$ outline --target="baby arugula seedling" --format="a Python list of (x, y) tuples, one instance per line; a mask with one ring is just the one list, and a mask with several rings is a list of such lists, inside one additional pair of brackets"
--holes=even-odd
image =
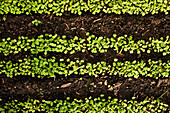
[(91, 76), (99, 77), (98, 76), (98, 74), (102, 74), (102, 75), (106, 74), (113, 75), (121, 75), (125, 77), (132, 77), (137, 78), (140, 76), (146, 76), (152, 77), (157, 79), (160, 77), (168, 77), (169, 75), (170, 69), (169, 71), (170, 66), (170, 62), (169, 59), (166, 63), (162, 63), (161, 59), (158, 62), (149, 60), (147, 62), (148, 62), (150, 66), (146, 66), (146, 62), (143, 61), (138, 61), (134, 60), (133, 62), (127, 61), (123, 62), (119, 62), (118, 59), (114, 59), (113, 64), (111, 65), (106, 65), (106, 62), (102, 61), (101, 62), (97, 62), (97, 64), (86, 63), (85, 64), (83, 60), (70, 61), (70, 59), (66, 59), (67, 63), (66, 65), (64, 59), (60, 59), (59, 62), (56, 62), (54, 57), (51, 59), (42, 58), (40, 55), (39, 58), (30, 59), (18, 60), (19, 64), (17, 63), (12, 63), (12, 61), (4, 62), (6, 61), (1, 61), (0, 64), (1, 69), (0, 74), (4, 73), (9, 77), (11, 77), (19, 75), (29, 75), (33, 77), (35, 77), (36, 74), (38, 78), (42, 78), (46, 76), (49, 77), (55, 77), (55, 74), (63, 75), (68, 76), (72, 74), (87, 74), (87, 73)]
[(32, 21), (32, 25), (33, 24), (37, 26), (41, 23), (41, 21), (36, 19)]
[[(168, 0), (164, 0), (150, 1), (147, 0), (143, 1), (138, 0), (130, 1), (119, 0), (117, 3), (116, 1), (104, 0), (105, 1), (93, 0), (94, 1), (89, 0), (87, 3), (82, 0), (78, 1), (72, 0), (52, 1), (50, 0), (26, 1), (21, 2), (17, 1), (13, 1), (10, 0), (6, 1), (2, 1), (1, 6), (0, 14), (2, 14), (2, 15), (10, 13), (15, 14), (22, 14), (24, 13), (28, 15), (31, 15), (31, 12), (42, 14), (42, 13), (51, 14), (52, 11), (56, 16), (60, 16), (66, 11), (68, 11), (75, 14), (81, 15), (82, 13), (82, 11), (89, 11), (93, 14), (99, 13), (101, 12), (110, 13), (123, 14), (127, 13), (131, 15), (133, 14), (137, 14), (137, 15), (141, 14), (143, 16), (149, 13), (153, 14), (157, 14), (160, 11), (166, 13), (164, 14), (168, 14), (168, 12), (170, 9)], [(110, 7), (106, 7), (107, 4)]]
[(6, 21), (6, 17), (3, 17), (3, 21)]
[(144, 40), (139, 40), (138, 42), (134, 42), (134, 41), (131, 36), (127, 37), (127, 35), (118, 37), (117, 39), (113, 39), (117, 37), (116, 34), (113, 34), (113, 38), (110, 39), (105, 37), (96, 37), (93, 35), (89, 36), (89, 33), (85, 34), (90, 37), (87, 38), (87, 44), (85, 39), (79, 38), (76, 35), (75, 38), (70, 40), (65, 40), (66, 36), (63, 35), (62, 38), (58, 37), (57, 38), (57, 34), (53, 36), (48, 34), (44, 35), (50, 38), (48, 39), (43, 39), (43, 35), (38, 36), (38, 39), (32, 38), (33, 39), (28, 39), (28, 37), (19, 36), (17, 41), (16, 39), (11, 40), (9, 36), (7, 39), (2, 39), (2, 42), (0, 42), (0, 52), (5, 54), (4, 55), (6, 56), (12, 53), (16, 54), (23, 50), (26, 51), (30, 50), (32, 54), (37, 54), (40, 52), (44, 52), (45, 55), (47, 55), (48, 51), (59, 52), (63, 52), (66, 54), (74, 54), (74, 53), (79, 51), (84, 52), (87, 50), (92, 51), (90, 52), (95, 53), (99, 52), (102, 53), (107, 52), (107, 49), (111, 48), (119, 53), (123, 52), (124, 51), (128, 52), (132, 55), (135, 51), (138, 54), (145, 52), (149, 54), (153, 51), (158, 53), (162, 52), (163, 56), (170, 54), (170, 49), (169, 45), (170, 41), (169, 36), (167, 36), (165, 42), (161, 37), (160, 40), (152, 38), (149, 38), (149, 41), (145, 42)]

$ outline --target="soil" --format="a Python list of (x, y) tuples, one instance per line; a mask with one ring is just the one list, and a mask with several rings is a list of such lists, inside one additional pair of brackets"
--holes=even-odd
[[(124, 14), (126, 15), (107, 14), (101, 13), (96, 15), (92, 15), (91, 13), (87, 12), (80, 16), (76, 15), (73, 15), (67, 12), (60, 17), (55, 17), (54, 15), (50, 15), (42, 14), (43, 15), (33, 14), (32, 16), (22, 15), (0, 15), (0, 39), (10, 37), (14, 39), (18, 38), (18, 36), (27, 36), (30, 38), (36, 38), (40, 35), (47, 33), (52, 34), (58, 34), (58, 36), (66, 35), (68, 39), (72, 39), (75, 35), (82, 38), (87, 38), (85, 34), (88, 32), (97, 36), (105, 36), (111, 38), (114, 33), (120, 36), (127, 34), (129, 36), (133, 36), (134, 40), (136, 41), (140, 39), (146, 40), (150, 37), (154, 37), (158, 38), (163, 37), (170, 35), (170, 15), (165, 15), (161, 13), (157, 15), (147, 15), (143, 17), (141, 16), (132, 15)], [(78, 75), (72, 75), (66, 78), (60, 75), (56, 75), (56, 79), (50, 78), (39, 79), (26, 76), (19, 76), (11, 78), (7, 78), (5, 75), (1, 74), (0, 79), (0, 98), (4, 99), (0, 104), (4, 105), (4, 103), (13, 99), (17, 99), (21, 101), (25, 101), (29, 98), (38, 99), (40, 100), (45, 99), (47, 100), (64, 99), (69, 96), (72, 99), (76, 98), (81, 99), (91, 96), (96, 97), (103, 93), (106, 97), (109, 96), (115, 97), (121, 99), (126, 99), (130, 100), (134, 95), (140, 101), (146, 98), (150, 97), (153, 99), (157, 99), (164, 93), (166, 94), (160, 99), (164, 102), (170, 105), (170, 96), (169, 92), (165, 93), (169, 89), (170, 85), (170, 78), (159, 78), (158, 80), (151, 78), (140, 77), (137, 79), (129, 78), (125, 78), (121, 76), (99, 75), (98, 79), (87, 75), (80, 76)], [(122, 62), (127, 61), (131, 61), (135, 60), (140, 61), (142, 60), (147, 61), (148, 59), (155, 60), (161, 60), (165, 62), (170, 59), (170, 55), (163, 56), (161, 53), (154, 53), (152, 50), (151, 54), (143, 53), (139, 55), (135, 54), (130, 54), (127, 52), (123, 52), (122, 54), (118, 54), (114, 51), (112, 49), (108, 49), (109, 52), (92, 54), (89, 50), (84, 53), (78, 52), (72, 55), (60, 53), (50, 52), (46, 55), (40, 53), (36, 55), (32, 55), (30, 51), (26, 52), (22, 52), (14, 55), (5, 56), (2, 54), (0, 54), (0, 61), (4, 60), (7, 61), (11, 60), (15, 63), (18, 59), (29, 58), (33, 59), (35, 57), (41, 56), (45, 58), (50, 58), (54, 55), (58, 61), (61, 57), (65, 59), (69, 58), (74, 61), (78, 59), (82, 59), (86, 62), (95, 63), (106, 60), (107, 64), (112, 64), (114, 58), (118, 58)], [(31, 23), (34, 19), (40, 20), (42, 23), (36, 26)], [(8, 18), (4, 23), (3, 17)], [(37, 89), (43, 89), (40, 91)]]
[[(56, 17), (55, 15), (39, 14), (33, 14), (32, 16), (28, 15), (0, 15), (0, 34), (1, 38), (6, 38), (8, 37), (15, 38), (19, 36), (27, 36), (31, 38), (35, 38), (40, 35), (47, 33), (52, 34), (57, 34), (60, 36), (65, 35), (69, 37), (67, 38), (73, 38), (75, 35), (82, 38), (83, 38), (87, 37), (85, 36), (86, 32), (90, 32), (90, 34), (94, 34), (96, 36), (101, 36), (112, 37), (113, 34), (118, 34), (116, 35), (121, 36), (125, 34), (133, 36), (135, 38), (134, 40), (142, 39), (146, 40), (150, 37), (154, 37), (158, 38), (163, 37), (170, 35), (170, 14), (166, 15), (164, 13), (160, 13), (155, 15), (151, 15), (149, 14), (143, 17), (141, 16), (125, 14), (123, 15), (109, 14), (101, 13), (94, 15), (93, 15), (89, 12), (84, 13), (81, 15), (74, 15), (68, 12), (64, 12), (62, 17)], [(42, 21), (42, 23), (37, 26), (36, 26), (31, 22), (36, 19)], [(5, 17), (7, 21), (3, 21), (3, 17)]]
[(28, 97), (29, 98), (37, 99), (42, 100), (42, 99), (49, 100), (61, 99), (63, 100), (67, 98), (65, 97), (70, 97), (72, 101), (75, 98), (79, 99), (83, 99), (90, 96), (95, 97), (101, 96), (99, 95), (104, 93), (105, 97), (110, 96), (114, 98), (125, 99), (130, 100), (133, 96), (137, 97), (137, 100), (140, 101), (144, 100), (146, 98), (151, 97), (152, 99), (156, 99), (160, 97), (163, 93), (164, 93), (166, 94), (160, 99), (165, 103), (170, 104), (170, 93), (166, 92), (170, 86), (170, 81), (168, 78), (162, 79), (157, 80), (150, 78), (139, 77), (138, 79), (131, 78), (127, 78), (116, 76), (112, 76), (106, 75), (102, 77), (100, 77), (96, 78), (92, 77), (87, 76), (89, 75), (81, 76), (74, 75), (67, 78), (63, 77), (58, 77), (54, 80), (53, 78), (47, 78), (41, 79), (23, 76), (19, 76), (11, 78), (7, 78), (5, 75), (1, 75), (1, 83), (0, 88), (1, 86), (0, 93), (1, 91), (0, 97), (4, 100), (0, 103), (3, 104), (8, 100), (9, 101), (15, 99), (19, 100), (20, 101), (26, 101)]

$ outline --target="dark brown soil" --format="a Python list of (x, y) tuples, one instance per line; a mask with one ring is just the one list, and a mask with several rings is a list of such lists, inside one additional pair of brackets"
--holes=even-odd
[[(81, 99), (83, 99), (90, 96), (95, 97), (100, 96), (100, 94), (104, 94), (106, 97), (109, 96), (115, 97), (121, 99), (125, 99), (130, 100), (134, 95), (140, 101), (146, 98), (146, 97), (150, 97), (154, 99), (156, 99), (162, 95), (163, 93), (167, 91), (170, 86), (170, 81), (168, 78), (164, 79), (155, 80), (150, 78), (141, 78), (137, 79), (129, 78), (124, 78), (122, 77), (105, 75), (105, 76), (99, 78), (89, 77), (88, 75), (84, 76), (82, 76), (82, 81), (79, 76), (74, 75), (67, 78), (59, 77), (54, 81), (54, 79), (48, 79), (46, 78), (41, 80), (39, 79), (24, 76), (20, 76), (12, 78), (8, 78), (3, 75), (1, 75), (0, 94), (0, 98), (1, 98), (5, 100), (0, 103), (2, 104), (8, 100), (15, 99), (17, 99), (21, 101), (26, 101), (28, 97), (29, 98), (40, 99), (38, 100), (47, 99), (45, 100), (65, 99), (69, 96), (72, 99), (76, 98)], [(170, 99), (169, 101), (170, 95), (168, 91), (161, 99), (165, 102), (165, 103), (170, 104)], [(110, 87), (107, 86), (110, 85)]]
[[(148, 15), (144, 17), (132, 15), (132, 16), (126, 14), (124, 15), (106, 14), (102, 13), (95, 15), (95, 16), (89, 13), (85, 13), (81, 16), (73, 15), (67, 12), (61, 17), (56, 17), (53, 15), (44, 15), (46, 14), (29, 16), (25, 15), (4, 15), (7, 19), (4, 23), (3, 18), (0, 14), (0, 39), (10, 37), (13, 39), (19, 36), (25, 36), (37, 38), (39, 35), (47, 33), (54, 34), (58, 34), (59, 36), (66, 35), (68, 39), (72, 38), (76, 35), (79, 37), (86, 38), (86, 31), (97, 36), (102, 36), (111, 37), (114, 33), (120, 36), (127, 34), (133, 36), (135, 41), (141, 39), (146, 40), (150, 37), (158, 37), (156, 38), (165, 37), (170, 35), (170, 14), (168, 15), (161, 14), (155, 15)], [(17, 99), (21, 101), (27, 100), (27, 98), (41, 99), (51, 100), (60, 99), (64, 99), (69, 96), (71, 99), (76, 98), (82, 99), (89, 96), (97, 97), (101, 94), (110, 95), (110, 96), (122, 99), (131, 99), (134, 95), (140, 101), (147, 97), (151, 97), (154, 99), (156, 99), (166, 92), (170, 86), (170, 82), (169, 78), (161, 78), (157, 80), (151, 78), (147, 78), (141, 77), (137, 79), (129, 78), (124, 78), (120, 76), (115, 76), (105, 75), (98, 78), (90, 77), (87, 75), (82, 76), (72, 75), (67, 78), (57, 75), (56, 80), (44, 78), (45, 79), (40, 79), (23, 76), (8, 78), (4, 75), (0, 75), (0, 98), (4, 99), (0, 104), (3, 104), (9, 100), (13, 99)], [(37, 55), (33, 55), (29, 52), (22, 52), (18, 54), (14, 55), (12, 54), (6, 57), (2, 54), (0, 54), (0, 61), (5, 60), (11, 60), (15, 63), (18, 59), (27, 58), (31, 58), (31, 59), (40, 55), (45, 58), (50, 58), (54, 55), (58, 61), (61, 57), (65, 59), (70, 58), (71, 60), (82, 59), (86, 62), (94, 63), (102, 61), (106, 61), (109, 65), (112, 63), (114, 58), (118, 58), (120, 62), (121, 61), (131, 61), (135, 60), (139, 61), (142, 60), (147, 61), (148, 59), (157, 60), (161, 60), (165, 62), (170, 59), (170, 54), (163, 57), (161, 53), (157, 53), (151, 52), (151, 54), (141, 53), (143, 54), (137, 55), (136, 53), (130, 54), (124, 51), (121, 55), (110, 49), (109, 48), (108, 52), (102, 54), (98, 53), (93, 55), (89, 50), (84, 53), (78, 52), (72, 55), (67, 54), (50, 52), (46, 55), (40, 53)], [(170, 104), (170, 95), (168, 91), (162, 98), (163, 102)], [(42, 23), (37, 27), (30, 22), (36, 19), (40, 20)], [(109, 84), (113, 88), (107, 88)], [(41, 88), (41, 92), (37, 90)], [(79, 79), (82, 77), (82, 80)]]
[[(166, 15), (162, 13), (161, 13), (157, 15), (147, 15), (143, 17), (142, 16), (123, 14), (125, 15), (108, 14), (102, 13), (94, 15), (88, 12), (84, 13), (80, 16), (71, 14), (69, 12), (65, 12), (62, 17), (57, 17), (54, 15), (48, 15), (44, 14), (40, 15), (38, 14), (30, 16), (26, 15), (0, 15), (0, 34), (1, 38), (12, 37), (10, 38), (15, 38), (19, 36), (25, 36), (37, 38), (38, 35), (41, 35), (47, 33), (54, 34), (58, 34), (59, 36), (64, 35), (68, 36), (68, 38), (72, 38), (76, 35), (83, 38), (85, 37), (86, 32), (90, 32), (90, 34), (94, 34), (96, 36), (102, 36), (111, 37), (114, 33), (118, 35), (119, 36), (126, 34), (133, 36), (134, 36), (135, 40), (139, 39), (143, 39), (147, 40), (150, 37), (155, 37), (159, 38), (161, 37), (165, 37), (170, 34), (170, 14)], [(32, 21), (36, 19), (42, 21), (42, 23), (38, 25), (38, 27), (32, 24)], [(6, 17), (6, 21), (3, 21), (3, 17)]]

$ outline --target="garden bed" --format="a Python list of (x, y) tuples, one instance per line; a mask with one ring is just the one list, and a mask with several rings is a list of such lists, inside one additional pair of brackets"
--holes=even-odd
[[(36, 102), (45, 100), (52, 101), (57, 99), (65, 101), (70, 97), (70, 102), (76, 99), (80, 99), (84, 100), (90, 97), (97, 98), (102, 94), (106, 100), (109, 97), (121, 100), (127, 99), (129, 102), (134, 96), (139, 103), (146, 99), (158, 100), (159, 98), (169, 109), (170, 101), (170, 95), (169, 91), (170, 83), (169, 75), (170, 57), (169, 45), (170, 27), (170, 15), (168, 9), (167, 3), (160, 2), (158, 5), (163, 4), (166, 6), (161, 11), (155, 10), (158, 14), (146, 12), (147, 16), (143, 11), (142, 15), (130, 15), (131, 11), (128, 11), (124, 14), (115, 13), (107, 14), (103, 12), (93, 15), (89, 10), (80, 12), (78, 10), (78, 14), (74, 14), (68, 11), (62, 12), (62, 16), (57, 16), (54, 14), (46, 14), (43, 12), (42, 14), (31, 12), (33, 14), (29, 15), (29, 9), (26, 10), (26, 14), (10, 14), (12, 13), (0, 15), (0, 69), (1, 67), (0, 75), (0, 106), (4, 106), (8, 101), (17, 100), (23, 102), (29, 98), (39, 100)], [(63, 41), (65, 49), (66, 50), (57, 48), (57, 45), (62, 45)], [(48, 6), (45, 11), (49, 11), (52, 6)], [(64, 72), (56, 70), (59, 66)], [(129, 109), (124, 103), (125, 109)], [(57, 11), (56, 15), (61, 15)], [(133, 50), (135, 47), (139, 47), (137, 49)], [(127, 69), (127, 72), (121, 71)], [(106, 5), (109, 10), (110, 6)], [(22, 13), (18, 9), (18, 13)], [(133, 5), (138, 9), (134, 3)], [(75, 50), (77, 46), (79, 49)], [(97, 70), (94, 68), (98, 66)], [(86, 109), (81, 108), (82, 111)], [(39, 70), (43, 71), (42, 74)], [(29, 40), (27, 44), (25, 42)], [(69, 47), (73, 45), (71, 49)], [(106, 7), (101, 6), (105, 9)]]

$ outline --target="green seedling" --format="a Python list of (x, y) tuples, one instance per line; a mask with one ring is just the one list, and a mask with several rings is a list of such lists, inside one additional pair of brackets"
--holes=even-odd
[(82, 13), (82, 11), (88, 11), (94, 14), (102, 12), (109, 13), (123, 14), (127, 13), (132, 15), (133, 14), (139, 15), (139, 14), (143, 16), (149, 13), (154, 14), (158, 14), (158, 12), (163, 12), (167, 15), (168, 14), (170, 9), (168, 0), (164, 0), (162, 3), (162, 0), (154, 1), (147, 1), (149, 0), (143, 1), (127, 1), (123, 0), (115, 1), (106, 0), (102, 1), (97, 0), (85, 2), (83, 0), (77, 1), (71, 0), (70, 2), (69, 0), (55, 1), (51, 2), (51, 0), (42, 0), (42, 2), (39, 1), (41, 0), (35, 1), (25, 1), (21, 2), (17, 1), (13, 1), (9, 0), (9, 1), (2, 2), (1, 5), (2, 6), (0, 12), (2, 15), (10, 13), (15, 14), (22, 14), (24, 13), (28, 15), (31, 15), (31, 12), (42, 14), (43, 13), (47, 14), (51, 14), (52, 11), (56, 16), (60, 16), (66, 11), (68, 11), (75, 14), (81, 15)]
[(6, 21), (6, 17), (3, 17), (3, 21)]
[(33, 24), (37, 26), (42, 22), (36, 19), (32, 21), (32, 25)]
[(42, 91), (42, 88), (35, 90), (40, 93), (42, 95), (44, 94), (40, 91)]

